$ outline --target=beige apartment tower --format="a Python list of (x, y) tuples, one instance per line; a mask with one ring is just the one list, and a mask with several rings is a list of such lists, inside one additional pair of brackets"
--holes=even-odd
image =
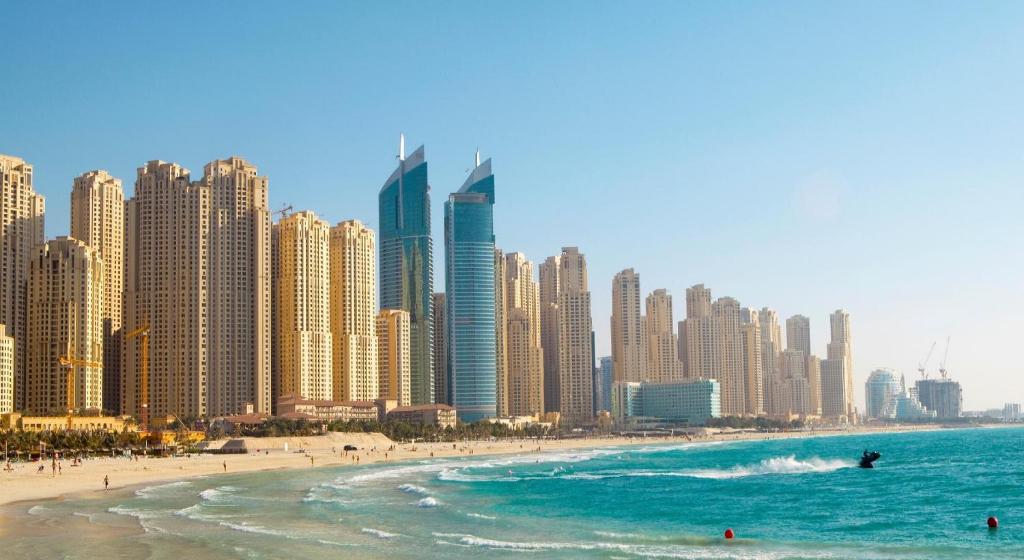
[(138, 415), (141, 409), (140, 337), (128, 338), (126, 333), (148, 326), (150, 416), (179, 415), (217, 416), (243, 412), (250, 403), (257, 412), (271, 412), (271, 227), (267, 201), (268, 178), (259, 176), (255, 167), (239, 157), (207, 163), (202, 181), (192, 182), (188, 170), (174, 163), (151, 161), (138, 170), (134, 196), (127, 204), (125, 296), (122, 349), (122, 413)]
[[(716, 359), (716, 350), (714, 342), (714, 323), (711, 313), (711, 291), (702, 284), (698, 284), (686, 289), (686, 319), (680, 323), (680, 346), (686, 348), (679, 353), (685, 358), (684, 369), (686, 376), (690, 378), (717, 378)], [(725, 396), (723, 392), (722, 398), (724, 415), (724, 404)]]
[(741, 331), (743, 362), (743, 373), (745, 389), (745, 414), (755, 416), (765, 414), (764, 402), (764, 369), (762, 359), (762, 348), (760, 314), (756, 309), (744, 308), (741, 312)]
[(330, 224), (309, 211), (289, 215), (273, 226), (272, 268), (273, 304), (273, 339), (272, 372), (274, 403), (280, 397), (289, 395), (307, 399), (322, 400), (333, 400), (332, 340), (330, 325)]
[(746, 391), (743, 367), (743, 349), (740, 325), (740, 303), (731, 297), (723, 297), (716, 300), (712, 305), (713, 329), (713, 339), (717, 378), (721, 385), (721, 413), (726, 416), (746, 414)]
[(333, 399), (338, 400), (372, 400), (378, 398), (381, 384), (379, 358), (379, 327), (377, 315), (376, 284), (376, 245), (374, 232), (356, 219), (339, 223), (330, 231), (330, 322), (333, 339)]
[(541, 339), (540, 302), (539, 284), (534, 280), (533, 265), (523, 253), (515, 252), (506, 255), (503, 269), (507, 318), (506, 323), (506, 348), (508, 375), (508, 415), (527, 416), (544, 412), (544, 354)]
[(4, 414), (14, 412), (14, 352), (15, 350), (13, 337), (8, 336), (5, 325), (0, 324), (0, 414)]
[(380, 371), (379, 380), (379, 398), (397, 401), (399, 406), (411, 406), (411, 363), (410, 318), (409, 312), (404, 310), (382, 309), (377, 317), (378, 359)]
[(6, 325), (6, 335), (15, 338), (14, 410), (23, 410), (26, 404), (25, 381), (25, 362), (26, 298), (26, 293), (29, 261), (33, 258), (38, 246), (44, 242), (44, 197), (35, 193), (33, 186), (33, 167), (20, 158), (0, 154), (0, 324)]
[(593, 392), (593, 371), (594, 365), (592, 339), (592, 314), (586, 262), (584, 255), (575, 247), (565, 247), (559, 257), (558, 276), (557, 324), (559, 345), (558, 356), (559, 394), (559, 410), (562, 421), (570, 426), (588, 422), (593, 418), (594, 411)]
[(99, 252), (104, 264), (103, 317), (104, 354), (103, 359), (103, 402), (106, 409), (113, 412), (119, 412), (121, 403), (121, 383), (120, 342), (124, 285), (125, 249), (125, 199), (121, 180), (102, 170), (93, 170), (74, 178), (71, 194), (71, 237), (82, 241)]
[(548, 257), (539, 267), (539, 286), (542, 347), (543, 351), (544, 389), (544, 398), (545, 412), (558, 412), (560, 405), (559, 343), (558, 322), (559, 265), (560, 256)]
[(646, 311), (645, 326), (647, 342), (646, 344), (647, 352), (645, 380), (661, 383), (680, 381), (683, 377), (683, 367), (678, 357), (679, 341), (674, 329), (672, 296), (666, 289), (657, 289), (646, 297)]
[(852, 423), (855, 419), (855, 410), (853, 402), (853, 369), (851, 345), (850, 315), (845, 310), (839, 309), (830, 315), (831, 340), (827, 348), (827, 359), (821, 362), (821, 376), (822, 412), (823, 416)]
[(495, 248), (494, 253), (495, 319), (495, 332), (496, 408), (496, 414), (500, 417), (507, 417), (510, 413), (508, 337), (507, 331), (509, 314), (505, 257), (501, 249)]
[(612, 282), (611, 338), (614, 382), (639, 382), (649, 379), (647, 371), (647, 336), (641, 311), (640, 275), (631, 268), (623, 270), (615, 275)]
[(780, 354), (783, 348), (783, 341), (777, 312), (764, 306), (758, 315), (760, 326), (760, 333), (762, 354), (764, 407), (767, 414), (776, 415), (786, 413), (782, 406), (780, 364)]
[[(30, 261), (27, 294), (28, 306), (26, 346), (26, 410), (39, 415), (60, 414), (70, 409), (103, 409), (103, 363), (104, 263), (97, 250), (74, 238), (60, 237), (38, 247), (36, 256)], [(76, 363), (72, 363), (73, 387), (68, 391), (68, 367), (61, 364), (61, 357)]]

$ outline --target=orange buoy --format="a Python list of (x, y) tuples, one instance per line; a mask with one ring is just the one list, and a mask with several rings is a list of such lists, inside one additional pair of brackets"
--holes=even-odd
[(987, 520), (987, 524), (990, 529), (994, 529), (998, 528), (999, 522), (997, 518), (993, 516), (989, 516)]
[(724, 533), (725, 538), (728, 539), (733, 539), (735, 535), (733, 530), (731, 528), (727, 528)]

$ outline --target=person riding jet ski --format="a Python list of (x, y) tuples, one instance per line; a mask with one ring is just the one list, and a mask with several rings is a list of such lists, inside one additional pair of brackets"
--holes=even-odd
[(878, 452), (865, 450), (859, 463), (859, 468), (873, 468), (873, 462), (880, 458), (881, 454)]

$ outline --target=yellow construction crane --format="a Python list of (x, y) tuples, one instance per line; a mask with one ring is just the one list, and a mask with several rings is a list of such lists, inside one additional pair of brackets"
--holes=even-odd
[(61, 366), (67, 367), (68, 371), (67, 376), (67, 405), (68, 409), (67, 428), (70, 431), (73, 427), (73, 415), (76, 408), (76, 395), (75, 386), (76, 382), (75, 367), (82, 367), (103, 368), (102, 362), (72, 358), (68, 356), (59, 356), (58, 361)]
[(137, 328), (125, 334), (126, 339), (139, 337), (141, 346), (140, 351), (140, 377), (141, 401), (140, 424), (140, 430), (145, 433), (148, 429), (148, 422), (149, 418), (148, 409), (148, 357), (149, 335), (150, 328), (148, 324)]

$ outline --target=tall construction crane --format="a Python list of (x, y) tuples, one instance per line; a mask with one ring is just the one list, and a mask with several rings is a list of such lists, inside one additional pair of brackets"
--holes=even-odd
[(286, 217), (293, 211), (293, 205), (287, 204), (281, 208), (277, 210), (272, 212), (272, 215), (277, 216), (279, 215), (281, 220)]
[(103, 368), (102, 362), (72, 358), (66, 355), (58, 358), (58, 364), (67, 368), (67, 406), (68, 410), (67, 423), (67, 430), (73, 429), (73, 415), (76, 408), (76, 382), (75, 367), (80, 367)]
[(946, 379), (947, 377), (946, 363), (947, 363), (948, 354), (950, 338), (948, 335), (945, 349), (944, 354), (939, 370), (942, 379)]
[(935, 348), (937, 342), (933, 342), (928, 352), (926, 357), (923, 362), (919, 362), (918, 370), (921, 375), (923, 379), (927, 379), (926, 367)]
[(145, 433), (148, 429), (149, 414), (148, 391), (148, 356), (149, 336), (150, 326), (146, 324), (124, 334), (125, 338), (128, 339), (139, 337), (140, 343), (140, 387), (141, 393), (140, 430)]

